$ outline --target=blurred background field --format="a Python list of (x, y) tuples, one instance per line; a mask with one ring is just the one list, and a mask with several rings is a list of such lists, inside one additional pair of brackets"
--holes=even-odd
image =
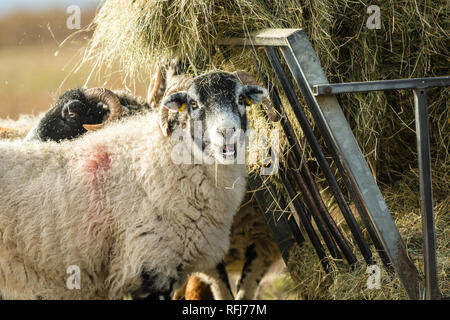
[[(111, 88), (124, 89), (122, 82), (123, 78), (119, 75), (105, 77), (100, 73), (95, 73), (89, 78), (91, 71), (90, 67), (85, 65), (77, 69), (82, 57), (82, 52), (91, 34), (90, 32), (80, 32), (66, 41), (67, 37), (77, 31), (68, 29), (66, 22), (71, 13), (66, 13), (66, 8), (70, 5), (78, 5), (81, 9), (81, 28), (85, 27), (92, 21), (99, 1), (78, 1), (67, 2), (35, 1), (31, 3), (24, 10), (21, 5), (14, 9), (14, 1), (10, 1), (12, 7), (6, 9), (5, 2), (0, 3), (0, 118), (10, 117), (15, 120), (19, 114), (37, 113), (48, 109), (59, 95), (69, 88), (84, 86), (89, 77), (88, 87), (106, 85)], [(128, 89), (139, 95), (145, 96), (146, 92), (145, 85), (141, 84)], [(28, 1), (17, 1), (17, 5)], [(107, 83), (103, 82), (105, 78), (109, 79)]]

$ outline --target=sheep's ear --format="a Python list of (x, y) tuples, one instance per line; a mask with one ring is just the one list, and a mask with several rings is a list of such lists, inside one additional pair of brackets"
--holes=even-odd
[(170, 95), (164, 98), (161, 103), (162, 105), (171, 110), (177, 111), (181, 111), (180, 112), (184, 110), (187, 102), (187, 94), (184, 90), (183, 92), (177, 92)]
[(263, 101), (268, 95), (268, 90), (262, 87), (255, 85), (247, 85), (244, 90), (245, 94), (252, 104), (253, 103), (257, 103)]

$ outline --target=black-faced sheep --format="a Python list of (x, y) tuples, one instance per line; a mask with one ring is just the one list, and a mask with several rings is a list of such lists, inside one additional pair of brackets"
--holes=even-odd
[[(215, 299), (254, 299), (261, 281), (271, 267), (282, 258), (279, 250), (266, 223), (264, 216), (254, 201), (248, 198), (236, 214), (232, 225), (230, 239), (230, 248), (223, 260), (215, 269), (205, 273), (197, 273), (189, 278), (188, 285), (176, 293), (175, 299), (185, 298), (194, 301), (200, 297), (209, 297), (209, 288), (205, 284), (210, 285)], [(166, 95), (188, 88), (194, 79), (176, 69), (176, 72), (167, 72), (165, 78)], [(256, 85), (257, 83), (253, 76), (243, 71), (237, 71), (233, 73), (245, 85)], [(173, 130), (172, 126), (177, 123), (178, 114), (173, 114), (172, 121), (162, 123), (163, 132), (169, 134)], [(235, 297), (230, 286), (228, 274), (238, 277)], [(263, 100), (267, 108), (271, 110), (267, 100)]]
[[(191, 143), (203, 154), (207, 145), (217, 165), (174, 163), (171, 159), (174, 147), (181, 143), (163, 135), (159, 129), (161, 118), (152, 112), (116, 122), (100, 131), (84, 135), (78, 139), (56, 143), (0, 141), (0, 292), (3, 298), (50, 299), (73, 298), (120, 298), (131, 293), (134, 298), (148, 298), (171, 297), (173, 289), (183, 284), (191, 272), (212, 270), (221, 261), (228, 249), (231, 224), (246, 192), (246, 165), (227, 165), (231, 150), (224, 142), (222, 134), (226, 130), (246, 129), (245, 106), (240, 104), (242, 96), (250, 96), (257, 101), (264, 99), (268, 92), (262, 87), (242, 85), (232, 74), (217, 72), (197, 77), (186, 91), (167, 96), (161, 103), (161, 109), (184, 110), (187, 120), (179, 125), (191, 142), (195, 120), (204, 123), (201, 133), (209, 139), (206, 143)], [(66, 288), (67, 268), (74, 265), (81, 269), (81, 285), (79, 290)]]
[(102, 102), (102, 89), (96, 88), (90, 89), (76, 88), (64, 92), (57, 100), (53, 107), (48, 110), (38, 123), (29, 132), (25, 139), (27, 141), (35, 140), (46, 141), (60, 141), (66, 139), (73, 139), (87, 132), (87, 129), (91, 129), (103, 127), (107, 121), (113, 121), (119, 119), (119, 112), (122, 117), (132, 115), (138, 112), (142, 112), (150, 110), (150, 106), (141, 98), (133, 96), (121, 91), (113, 92), (119, 100), (121, 106), (121, 110), (109, 110), (107, 104)]

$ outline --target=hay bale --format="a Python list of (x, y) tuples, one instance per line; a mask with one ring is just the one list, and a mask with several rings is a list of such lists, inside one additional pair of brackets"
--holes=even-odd
[(105, 2), (94, 20), (96, 28), (87, 56), (101, 62), (120, 61), (125, 70), (135, 75), (138, 70), (145, 72), (151, 71), (155, 62), (180, 56), (187, 57), (194, 66), (204, 68), (213, 67), (213, 55), (218, 39), (228, 36), (237, 36), (249, 31), (257, 30), (266, 27), (286, 27), (290, 24), (299, 25), (301, 20), (301, 8), (296, 0), (286, 0), (274, 1), (266, 0), (226, 1), (222, 0), (216, 1), (194, 1), (176, 0), (172, 1), (158, 0), (138, 0), (134, 1), (118, 0)]
[[(365, 12), (372, 1), (330, 0), (233, 0), (198, 0), (194, 1), (178, 0), (108, 0), (100, 9), (94, 21), (96, 28), (82, 62), (101, 68), (107, 68), (117, 62), (128, 76), (148, 82), (157, 64), (181, 56), (190, 60), (193, 73), (218, 68), (230, 71), (241, 69), (256, 74), (252, 59), (254, 54), (263, 62), (265, 57), (251, 48), (231, 48), (229, 61), (224, 62), (216, 42), (223, 37), (242, 36), (264, 28), (305, 28), (330, 82), (344, 82), (448, 75), (450, 38), (448, 0), (420, 2), (413, 0), (392, 1), (382, 0), (375, 2), (381, 8), (381, 30), (370, 30), (365, 26), (369, 15)], [(412, 91), (342, 94), (339, 99), (357, 140), (378, 182), (411, 252), (421, 252), (420, 241), (408, 241), (418, 236), (418, 183), (416, 143)], [(438, 227), (438, 254), (440, 275), (448, 293), (449, 256), (448, 247), (448, 220), (449, 204), (450, 141), (448, 97), (449, 88), (429, 90), (431, 145), (435, 207)], [(358, 284), (347, 279), (366, 279), (365, 268), (362, 263), (360, 268), (347, 274), (348, 278), (339, 278), (332, 288), (327, 287), (327, 298), (402, 298), (406, 295), (393, 283), (381, 294), (366, 292), (356, 297), (351, 295)], [(249, 117), (251, 124), (260, 129), (279, 128), (279, 124), (271, 124), (258, 109), (253, 109)], [(322, 275), (315, 272), (316, 281), (311, 280), (304, 290), (313, 290), (305, 296), (316, 298), (325, 296), (315, 291)], [(316, 266), (308, 263), (307, 268), (320, 269), (318, 262), (312, 258), (313, 251), (309, 249), (301, 253), (302, 257), (294, 261), (316, 261)], [(271, 79), (275, 79), (267, 63), (262, 63), (262, 69)], [(302, 136), (299, 126), (294, 122), (298, 137)], [(318, 172), (318, 180), (324, 180)], [(289, 118), (294, 118), (288, 109)]]
[[(304, 28), (309, 36), (325, 70), (331, 82), (341, 82), (448, 75), (450, 37), (448, 25), (448, 6), (446, 0), (421, 3), (412, 0), (396, 1), (377, 1), (381, 11), (381, 30), (371, 30), (366, 27), (368, 1), (296, 0), (195, 1), (175, 0), (170, 1), (156, 0), (112, 0), (104, 3), (93, 22), (97, 26), (85, 56), (85, 62), (91, 61), (94, 65), (107, 67), (118, 61), (129, 77), (141, 77), (148, 80), (156, 65), (165, 60), (180, 56), (187, 57), (195, 69), (207, 70), (213, 68), (254, 70), (251, 58), (252, 48), (234, 50), (230, 63), (223, 64), (217, 57), (217, 41), (223, 37), (241, 36), (263, 28)], [(342, 95), (341, 100), (348, 119), (373, 171), (381, 182), (390, 183), (401, 177), (403, 171), (415, 165), (415, 147), (413, 101), (410, 92), (397, 92)], [(433, 159), (443, 161), (447, 158), (450, 139), (448, 127), (449, 109), (446, 104), (449, 88), (430, 90), (430, 122)], [(270, 74), (268, 67), (264, 66), (265, 72)]]

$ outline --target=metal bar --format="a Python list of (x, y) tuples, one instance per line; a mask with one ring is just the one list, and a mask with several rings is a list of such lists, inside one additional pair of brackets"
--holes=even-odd
[(300, 29), (264, 29), (244, 38), (229, 38), (221, 39), (218, 43), (218, 45), (233, 46), (282, 46), (287, 45), (286, 38)]
[(322, 198), (318, 187), (312, 175), (307, 162), (299, 164), (301, 165), (301, 172), (304, 176), (307, 183), (310, 191), (319, 208), (326, 225), (330, 231), (336, 242), (349, 264), (354, 264), (357, 260), (355, 256), (349, 246), (347, 241), (339, 229), (334, 220), (330, 214)]
[[(301, 192), (308, 201), (313, 201), (318, 210), (319, 216), (315, 218), (316, 224), (323, 223), (337, 244), (349, 264), (354, 264), (357, 260), (339, 229), (332, 218), (323, 202), (317, 187), (308, 168), (307, 163), (301, 163), (301, 161), (296, 162), (292, 153), (288, 155), (289, 167), (297, 178)], [(300, 162), (300, 173), (296, 170), (299, 165)]]
[[(389, 257), (384, 250), (381, 241), (378, 236), (373, 225), (371, 224), (368, 210), (364, 203), (364, 199), (358, 194), (358, 190), (356, 182), (352, 177), (351, 171), (345, 163), (341, 163), (339, 159), (344, 157), (339, 149), (334, 143), (330, 133), (327, 130), (323, 123), (316, 121), (316, 124), (322, 134), (331, 154), (332, 155), (344, 181), (350, 191), (359, 213), (365, 225), (377, 251), (383, 263), (387, 270), (392, 270)], [(302, 109), (299, 101), (295, 94), (293, 87), (283, 70), (280, 62), (275, 52), (272, 53), (273, 65), (280, 70), (279, 74), (283, 76), (283, 80), (280, 80), (285, 91), (289, 92), (288, 97), (291, 97), (290, 103), (297, 118), (303, 129), (306, 128), (310, 131), (313, 138), (315, 139), (305, 114)], [(296, 64), (294, 57), (288, 47), (281, 47), (285, 60), (290, 67), (295, 68)], [(314, 116), (314, 109), (310, 111)], [(308, 135), (304, 135), (308, 138)]]
[(290, 251), (296, 241), (300, 246), (303, 237), (298, 235), (300, 232), (297, 225), (297, 229), (295, 233), (292, 232), (293, 224), (288, 222), (287, 219), (279, 219), (280, 213), (283, 217), (286, 214), (282, 212), (287, 208), (286, 202), (282, 196), (283, 195), (277, 194), (277, 202), (272, 200), (272, 195), (275, 195), (275, 188), (269, 181), (265, 181), (257, 174), (251, 174), (248, 180), (249, 186), (251, 190), (255, 190), (254, 193), (256, 201), (264, 216), (274, 239), (277, 244), (284, 261), (287, 266)]
[(415, 117), (418, 155), (421, 202), (424, 252), (425, 286), (425, 299), (440, 299), (441, 297), (438, 284), (435, 236), (435, 232), (433, 208), (432, 181), (431, 166), (430, 143), (428, 123), (428, 111), (427, 98), (425, 89), (415, 89), (414, 92)]
[(313, 91), (314, 95), (325, 95), (355, 92), (362, 92), (377, 91), (406, 89), (423, 88), (447, 86), (450, 86), (450, 76), (445, 76), (443, 77), (421, 78), (386, 80), (361, 82), (355, 82), (332, 84), (317, 84), (313, 85)]
[[(300, 169), (305, 181), (307, 185), (306, 189), (310, 191), (312, 196), (327, 227), (339, 247), (350, 265), (357, 261), (346, 240), (340, 231), (335, 222), (329, 213), (321, 197), (318, 187), (313, 178), (307, 163), (304, 163), (303, 152), (288, 119), (283, 111), (284, 116), (281, 120), (282, 127), (289, 143), (292, 147), (294, 166), (290, 167), (297, 167)], [(269, 90), (273, 105), (277, 105), (276, 109), (281, 111), (281, 101), (276, 90), (272, 85), (270, 87), (266, 77), (261, 74), (264, 83)], [(261, 70), (257, 60), (255, 58), (254, 61), (259, 71)]]
[[(327, 246), (332, 257), (336, 259), (340, 259), (341, 257), (335, 243), (331, 237), (328, 229), (321, 213), (320, 213), (318, 208), (301, 175), (298, 171), (294, 171), (295, 182), (297, 182), (306, 204), (313, 217), (317, 227), (326, 245)], [(289, 167), (297, 167), (294, 159), (292, 153), (287, 154), (288, 159), (288, 163)]]
[(292, 186), (287, 176), (285, 169), (280, 165), (280, 177), (286, 190), (288, 194), (291, 199), (292, 204), (294, 208), (294, 213), (303, 226), (317, 255), (324, 270), (327, 274), (330, 270), (329, 262), (326, 255), (323, 247), (313, 227), (296, 195), (295, 191)]
[[(300, 104), (290, 83), (273, 48), (267, 46), (266, 53), (271, 64), (276, 73), (297, 118), (316, 158), (326, 178), (351, 231), (367, 263), (371, 265), (373, 261), (369, 246), (365, 240), (357, 223), (347, 204), (329, 165), (311, 128), (307, 120), (305, 115), (300, 108)], [(273, 104), (277, 109), (277, 103)], [(289, 121), (285, 115), (283, 118)], [(277, 102), (277, 99), (272, 100)], [(281, 110), (276, 111), (281, 112)]]
[[(409, 260), (405, 244), (386, 205), (383, 197), (375, 181), (338, 102), (334, 96), (319, 97), (321, 101), (316, 100), (310, 88), (310, 83), (327, 83), (328, 81), (323, 71), (311, 45), (305, 33), (303, 31), (294, 33), (288, 37), (289, 47), (283, 47), (283, 54), (290, 56), (295, 63), (287, 63), (311, 111), (316, 123), (324, 136), (330, 150), (335, 158), (337, 165), (345, 163), (350, 172), (341, 171), (341, 174), (350, 174), (356, 182), (356, 190), (368, 211), (372, 223), (395, 269), (404, 288), (411, 299), (418, 299), (421, 295), (421, 290), (418, 272), (413, 263)], [(301, 68), (305, 67), (305, 71)]]

